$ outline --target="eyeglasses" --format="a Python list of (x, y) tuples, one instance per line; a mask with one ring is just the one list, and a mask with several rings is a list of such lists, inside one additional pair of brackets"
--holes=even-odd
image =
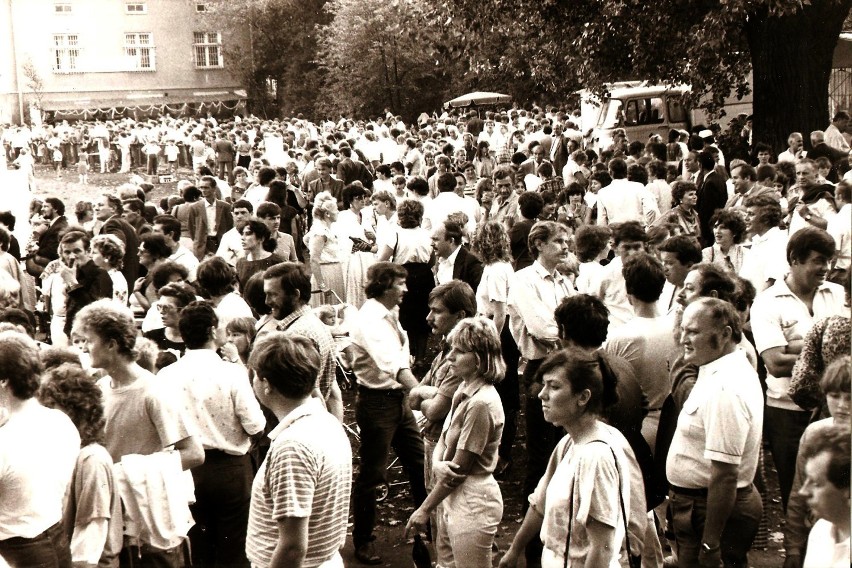
[(179, 311), (179, 308), (165, 304), (159, 303), (159, 302), (155, 304), (159, 312), (163, 314), (172, 313)]

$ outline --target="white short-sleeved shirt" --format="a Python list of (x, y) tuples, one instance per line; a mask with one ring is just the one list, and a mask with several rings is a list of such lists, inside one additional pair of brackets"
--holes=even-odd
[[(787, 346), (791, 341), (804, 338), (810, 330), (814, 322), (827, 317), (844, 313), (845, 293), (841, 286), (826, 282), (817, 289), (813, 302), (813, 316), (807, 307), (789, 288), (782, 277), (771, 287), (757, 295), (751, 310), (751, 323), (758, 354), (762, 354), (769, 349)], [(767, 373), (767, 406), (791, 410), (802, 410), (788, 395), (791, 377), (777, 377)]]
[(807, 548), (803, 568), (848, 568), (850, 561), (850, 541), (848, 537), (841, 541), (837, 540), (837, 533), (833, 524), (827, 520), (818, 519), (809, 533)]
[(672, 485), (687, 488), (707, 488), (710, 482), (711, 460), (738, 465), (737, 488), (747, 487), (753, 482), (758, 462), (763, 424), (763, 395), (757, 375), (744, 352), (738, 349), (733, 352), (700, 367), (695, 385), (680, 413), (666, 464), (667, 477)]
[(476, 291), (477, 307), (478, 313), (487, 317), (494, 316), (493, 309), (490, 302), (497, 302), (508, 303), (509, 284), (514, 274), (511, 263), (504, 261), (498, 261), (484, 266), (480, 283)]
[(787, 234), (777, 227), (773, 227), (763, 235), (754, 235), (751, 240), (750, 254), (744, 260), (739, 274), (750, 281), (755, 287), (758, 293), (768, 288), (768, 279), (781, 280), (790, 268), (786, 259)]

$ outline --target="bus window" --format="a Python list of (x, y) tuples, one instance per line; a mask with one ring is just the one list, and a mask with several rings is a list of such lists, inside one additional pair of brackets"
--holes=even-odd
[(631, 126), (635, 125), (639, 123), (639, 116), (640, 112), (638, 104), (639, 100), (629, 100), (627, 105), (624, 118), (625, 126)]
[(680, 96), (668, 96), (667, 99), (668, 118), (670, 123), (686, 122), (686, 111)]
[(650, 98), (650, 110), (651, 108), (650, 118), (649, 122), (653, 124), (662, 123), (665, 119), (665, 115), (663, 111), (663, 102), (661, 98)]

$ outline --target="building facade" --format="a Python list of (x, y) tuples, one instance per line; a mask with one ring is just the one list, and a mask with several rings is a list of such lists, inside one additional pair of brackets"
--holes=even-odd
[(228, 42), (248, 42), (248, 34), (239, 30), (223, 30), (207, 2), (192, 0), (0, 0), (0, 123), (19, 123), (30, 119), (32, 106), (38, 106), (49, 116), (60, 118), (111, 118), (168, 112), (175, 115), (231, 109), (245, 100), (246, 94), (238, 76), (227, 66), (226, 55)]

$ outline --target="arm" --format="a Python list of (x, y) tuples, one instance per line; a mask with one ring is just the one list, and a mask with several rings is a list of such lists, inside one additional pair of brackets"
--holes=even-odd
[(540, 533), (543, 521), (543, 515), (537, 511), (534, 507), (530, 507), (527, 511), (521, 526), (513, 539), (509, 549), (500, 561), (499, 568), (513, 568), (518, 565), (518, 561), (528, 543), (537, 538)]
[(590, 547), (589, 553), (585, 560), (584, 566), (588, 568), (594, 568), (609, 565), (613, 557), (619, 553), (618, 546), (614, 541), (615, 533), (615, 528), (599, 521), (593, 518), (589, 518), (586, 524), (586, 529)]
[[(420, 507), (412, 514), (405, 528), (405, 537), (415, 531), (423, 530), (428, 522), (431, 512), (449, 495), (455, 490), (459, 483), (436, 475), (435, 485)], [(447, 464), (452, 471), (459, 476), (466, 476), (476, 459), (476, 455), (465, 450), (458, 449), (451, 462)]]
[(339, 386), (336, 380), (331, 383), (331, 385), (328, 396), (325, 402), (328, 412), (340, 421), (343, 422), (343, 407), (342, 394)]
[(420, 410), (432, 423), (442, 422), (449, 413), (452, 405), (452, 400), (438, 392), (433, 398), (421, 401)]
[(73, 564), (74, 568), (83, 568), (96, 567), (101, 556), (108, 536), (108, 518), (96, 518), (84, 524), (75, 524), (70, 545)]
[(825, 365), (821, 354), (822, 348), (822, 337), (830, 320), (826, 319), (816, 323), (812, 329), (807, 333), (802, 343), (802, 348), (799, 358), (793, 367), (791, 383), (788, 392), (792, 399), (803, 409), (810, 410), (819, 406), (824, 399), (823, 395), (819, 386), (819, 381), (824, 371)]
[(409, 368), (401, 368), (398, 372), (396, 376), (396, 380), (401, 384), (406, 392), (418, 386), (418, 381)]
[(514, 307), (514, 312), (522, 317), (524, 325), (532, 336), (538, 339), (548, 341), (558, 342), (558, 329), (553, 312), (540, 298), (536, 288), (526, 279), (517, 279), (510, 287), (510, 302)]
[(494, 314), (494, 318), (493, 320), (496, 328), (498, 337), (499, 337), (505, 324), (507, 312), (506, 302), (491, 300), (490, 303), (491, 308)]
[(711, 460), (711, 472), (708, 492), (706, 517), (702, 542), (712, 547), (719, 547), (721, 535), (736, 501), (737, 465)]
[(781, 377), (790, 376), (793, 370), (795, 363), (799, 356), (798, 353), (786, 353), (787, 347), (774, 347), (765, 351), (760, 354), (763, 359), (769, 373), (776, 377)]
[(301, 568), (308, 548), (308, 518), (284, 517), (278, 521), (279, 539), (271, 559), (270, 568)]
[(175, 443), (174, 447), (179, 453), (183, 470), (188, 470), (204, 463), (205, 457), (203, 448), (199, 440), (195, 436), (190, 436)]
[(325, 286), (321, 271), (321, 266), (319, 260), (320, 255), (326, 243), (326, 237), (321, 235), (314, 235), (310, 240), (310, 253), (311, 259), (310, 261), (311, 271), (316, 281), (318, 287), (322, 290)]
[(383, 262), (391, 260), (393, 254), (393, 250), (390, 246), (386, 245), (382, 245), (382, 247), (377, 256), (377, 262)]

